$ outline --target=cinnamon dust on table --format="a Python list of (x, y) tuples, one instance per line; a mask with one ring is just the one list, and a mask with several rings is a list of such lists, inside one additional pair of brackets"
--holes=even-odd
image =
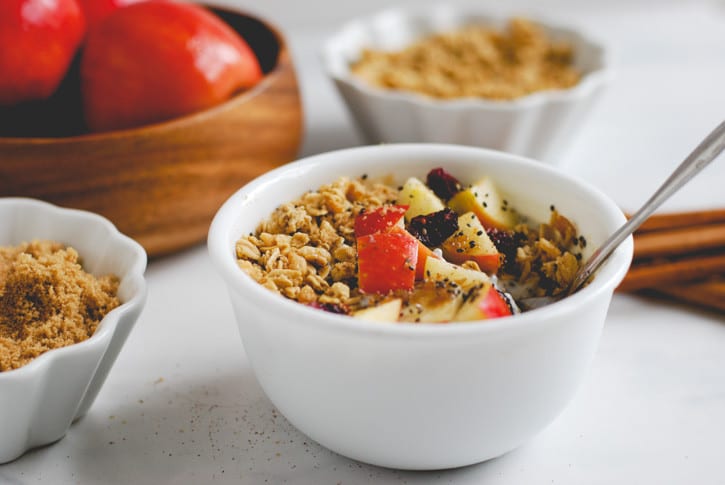
[(81, 342), (92, 336), (103, 317), (120, 303), (117, 294), (119, 279), (112, 275), (96, 277), (88, 273), (82, 268), (79, 256), (76, 250), (56, 242), (46, 241), (34, 241), (11, 247), (0, 246), (0, 372), (16, 369), (26, 364), (46, 351)]

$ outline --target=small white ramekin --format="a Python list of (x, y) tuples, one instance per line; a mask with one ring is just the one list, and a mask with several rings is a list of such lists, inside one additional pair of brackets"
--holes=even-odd
[(350, 64), (359, 58), (363, 48), (398, 50), (421, 38), (436, 32), (455, 30), (465, 25), (477, 24), (503, 28), (509, 19), (449, 5), (426, 7), (393, 8), (371, 16), (351, 21), (326, 40), (322, 48), (322, 66), (333, 81), (368, 143), (395, 142), (427, 142), (461, 144), (502, 150), (554, 164), (577, 134), (612, 78), (610, 54), (603, 44), (580, 32), (537, 17), (529, 17), (543, 27), (549, 38), (570, 42), (575, 52), (574, 65), (584, 73), (582, 80), (574, 87), (562, 90), (543, 91), (510, 101), (497, 101), (475, 98), (440, 100), (405, 91), (381, 89), (370, 85), (350, 73)]
[(0, 198), (0, 246), (12, 246), (35, 239), (57, 241), (75, 248), (80, 255), (84, 269), (95, 275), (114, 274), (120, 278), (119, 297), (122, 303), (105, 316), (92, 336), (83, 342), (44, 353), (26, 365), (17, 369), (0, 373), (0, 463), (11, 461), (32, 448), (54, 442), (63, 437), (72, 423), (88, 411), (144, 305), (147, 291), (144, 276), (147, 259), (144, 249), (136, 242), (120, 233), (110, 221), (90, 212), (62, 208), (37, 200), (25, 198)]
[(236, 265), (235, 243), (240, 236), (250, 233), (280, 205), (341, 176), (394, 176), (398, 184), (413, 175), (423, 177), (432, 168), (441, 166), (468, 184), (486, 174), (493, 178), (511, 205), (536, 220), (548, 220), (551, 205), (575, 222), (592, 250), (626, 220), (616, 204), (595, 188), (536, 161), (480, 148), (430, 144), (388, 144), (325, 153), (283, 166), (252, 181), (229, 198), (214, 217), (207, 240), (212, 262), (226, 283), (246, 353), (260, 383), (269, 398), (294, 426), (321, 444), (347, 457), (382, 466), (405, 469), (437, 469), (463, 466), (499, 456), (533, 437), (562, 411), (579, 386), (595, 353), (613, 291), (626, 274), (632, 255), (632, 238), (623, 243), (584, 289), (556, 303), (521, 315), (471, 323), (427, 324), (380, 324), (325, 312), (291, 301), (259, 285)]

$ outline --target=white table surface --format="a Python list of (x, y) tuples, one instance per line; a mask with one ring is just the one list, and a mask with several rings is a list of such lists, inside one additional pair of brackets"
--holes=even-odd
[[(0, 484), (77, 483), (191, 484), (204, 483), (278, 484), (436, 483), (489, 484), (549, 483), (564, 484), (725, 484), (725, 316), (670, 303), (615, 295), (596, 357), (584, 385), (558, 419), (528, 443), (500, 458), (462, 469), (434, 472), (407, 472), (377, 468), (346, 459), (319, 446), (294, 429), (264, 396), (248, 364), (222, 282), (212, 269), (204, 245), (199, 246), (148, 265), (149, 301), (91, 411), (60, 441), (0, 467)], [(725, 118), (725, 3), (594, 3), (585, 8), (549, 12), (610, 40), (617, 53), (618, 79), (560, 165), (600, 187), (626, 209), (636, 209), (709, 130)], [(321, 73), (317, 55), (318, 44), (336, 25), (293, 28), (287, 29), (303, 90), (307, 124), (303, 154), (311, 154), (361, 143), (333, 87)], [(670, 210), (725, 206), (725, 156), (665, 205)], [(280, 1), (267, 4), (265, 8), (283, 8)]]

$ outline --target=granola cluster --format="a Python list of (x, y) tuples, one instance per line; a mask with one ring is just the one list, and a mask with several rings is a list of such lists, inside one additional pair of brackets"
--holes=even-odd
[(357, 288), (357, 273), (354, 225), (355, 217), (366, 209), (395, 202), (398, 190), (387, 184), (361, 179), (341, 178), (316, 190), (305, 193), (299, 200), (281, 205), (262, 223), (254, 233), (241, 238), (236, 245), (238, 265), (260, 284), (289, 298), (307, 304), (315, 303), (323, 305), (350, 305), (355, 297), (360, 297)]
[(474, 97), (498, 100), (509, 100), (521, 97), (538, 91), (569, 88), (579, 82), (581, 75), (573, 66), (574, 52), (571, 44), (550, 40), (542, 28), (529, 20), (519, 18), (510, 20), (506, 31), (500, 31), (481, 26), (472, 25), (455, 31), (437, 34), (423, 39), (400, 51), (390, 52), (368, 49), (363, 52), (361, 58), (351, 66), (351, 72), (372, 85), (384, 88), (416, 92), (431, 97), (444, 99)]
[(550, 221), (533, 228), (525, 224), (516, 225), (515, 232), (521, 241), (516, 249), (514, 263), (508, 266), (503, 278), (516, 297), (546, 296), (557, 295), (569, 287), (581, 263), (581, 252), (576, 249), (586, 247), (586, 238), (577, 235), (576, 229), (570, 220), (560, 214), (552, 207)]

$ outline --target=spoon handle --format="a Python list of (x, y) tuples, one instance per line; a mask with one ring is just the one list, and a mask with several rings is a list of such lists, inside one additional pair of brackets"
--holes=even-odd
[(601, 265), (617, 247), (639, 227), (659, 206), (708, 165), (725, 149), (725, 120), (716, 127), (673, 172), (670, 176), (640, 209), (621, 227), (608, 238), (592, 255), (580, 269), (574, 279), (568, 293), (570, 294), (578, 290)]

